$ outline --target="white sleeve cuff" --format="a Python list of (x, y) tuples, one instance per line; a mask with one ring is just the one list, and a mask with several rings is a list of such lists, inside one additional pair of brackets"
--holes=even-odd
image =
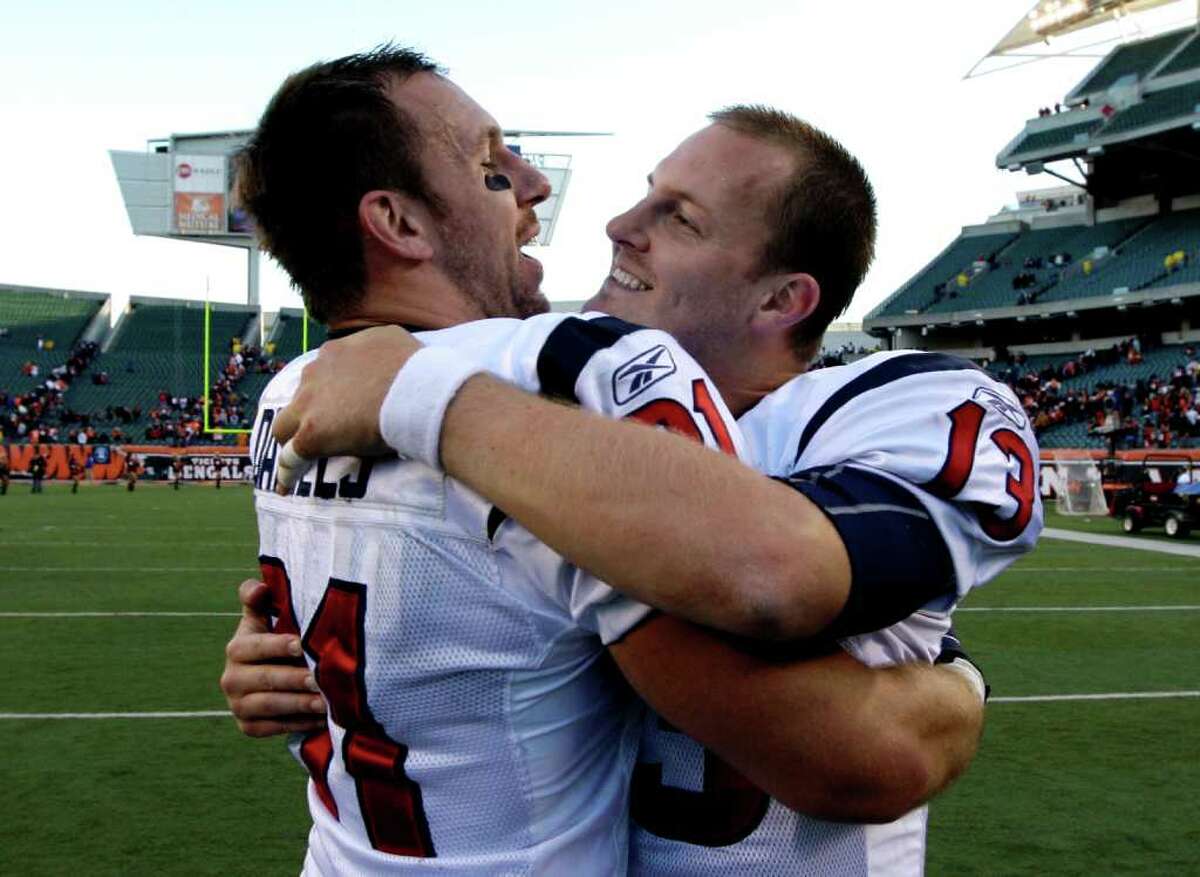
[(988, 695), (987, 685), (981, 672), (970, 660), (962, 657), (957, 657), (952, 661), (939, 665), (957, 673), (969, 682), (977, 695), (981, 703), (986, 703)]
[(426, 346), (413, 355), (396, 375), (380, 410), (380, 433), (384, 441), (398, 453), (434, 468), (440, 468), (439, 442), (442, 423), (447, 407), (464, 382), (475, 374), (485, 372), (484, 368), (463, 360), (455, 351), (445, 347)]

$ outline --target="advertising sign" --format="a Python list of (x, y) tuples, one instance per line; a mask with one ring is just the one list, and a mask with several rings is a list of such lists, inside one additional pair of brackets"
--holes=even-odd
[(224, 196), (217, 194), (194, 194), (176, 192), (174, 198), (174, 211), (177, 231), (181, 234), (219, 234), (224, 232), (225, 224)]
[[(215, 454), (185, 454), (180, 457), (183, 464), (180, 476), (183, 481), (248, 481), (251, 477), (251, 463), (249, 455)], [(175, 476), (171, 466), (172, 461), (177, 458), (173, 455), (147, 453), (141, 455), (145, 466), (146, 477), (150, 480), (174, 480)]]
[(220, 234), (226, 231), (226, 158), (222, 155), (197, 155), (175, 154), (174, 159), (174, 212), (176, 231), (181, 234)]

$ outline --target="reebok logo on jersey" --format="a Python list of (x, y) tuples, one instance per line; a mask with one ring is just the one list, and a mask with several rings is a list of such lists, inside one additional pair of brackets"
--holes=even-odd
[(1023, 410), (998, 392), (985, 387), (978, 387), (974, 393), (972, 398), (981, 404), (990, 407), (1019, 429), (1025, 429), (1027, 421)]
[(618, 368), (612, 377), (613, 397), (616, 404), (622, 405), (630, 401), (652, 386), (676, 372), (676, 365), (668, 349), (661, 343), (639, 354)]

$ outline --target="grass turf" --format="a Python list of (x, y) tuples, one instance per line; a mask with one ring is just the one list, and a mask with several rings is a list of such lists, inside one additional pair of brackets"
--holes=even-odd
[[(89, 720), (0, 719), (0, 743), (7, 755), (6, 792), (0, 807), (0, 873), (29, 874), (292, 874), (300, 869), (308, 822), (299, 770), (279, 741), (244, 740), (225, 718)], [(929, 874), (1195, 873), (1200, 821), (1195, 791), (1200, 785), (1200, 699), (993, 704), (981, 753), (967, 775), (931, 808)], [(77, 496), (54, 484), (38, 497), (18, 483), (0, 501), (0, 613), (149, 611), (236, 612), (235, 585), (256, 569), (251, 493), (243, 486), (166, 488), (142, 484), (132, 495), (115, 486), (85, 486)], [(0, 616), (0, 656), (8, 676), (0, 694), (0, 713), (202, 710), (225, 708), (216, 684), (233, 616), (42, 618)], [(1200, 670), (1195, 610), (1174, 612), (961, 612), (955, 625), (1000, 696), (1195, 689)], [(968, 610), (1047, 606), (1172, 606), (1200, 604), (1200, 559), (1045, 540), (1036, 552), (964, 602)], [(1116, 522), (1051, 517), (1049, 525), (1117, 534)]]

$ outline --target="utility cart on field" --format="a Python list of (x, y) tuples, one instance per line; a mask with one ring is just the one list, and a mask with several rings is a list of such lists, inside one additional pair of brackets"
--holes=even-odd
[[(1119, 520), (1123, 531), (1130, 534), (1139, 532), (1146, 527), (1162, 527), (1167, 535), (1174, 538), (1186, 538), (1194, 528), (1200, 527), (1200, 468), (1194, 467), (1190, 461), (1166, 463), (1147, 457), (1141, 479), (1116, 493), (1113, 503), (1113, 516)], [(1151, 477), (1152, 473), (1168, 472), (1175, 477)]]

